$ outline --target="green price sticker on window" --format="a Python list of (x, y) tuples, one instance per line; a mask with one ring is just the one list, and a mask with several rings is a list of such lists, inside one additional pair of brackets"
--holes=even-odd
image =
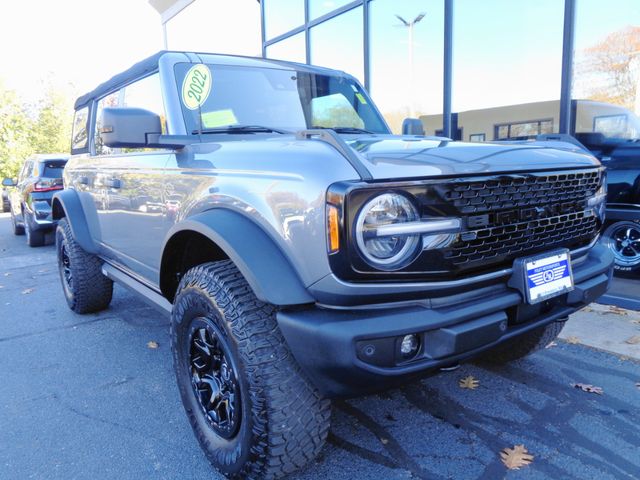
[(207, 66), (203, 64), (198, 64), (191, 67), (184, 77), (182, 88), (182, 100), (185, 106), (190, 110), (194, 110), (200, 107), (207, 99), (211, 90), (212, 78), (211, 72)]

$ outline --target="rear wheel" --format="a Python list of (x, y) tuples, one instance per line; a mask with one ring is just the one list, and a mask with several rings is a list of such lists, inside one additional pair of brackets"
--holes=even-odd
[(45, 232), (41, 230), (36, 229), (34, 223), (35, 223), (31, 215), (24, 213), (24, 229), (26, 233), (26, 240), (28, 245), (32, 247), (36, 247), (43, 246), (45, 242)]
[(19, 225), (12, 209), (11, 211), (11, 220), (12, 228), (14, 235), (22, 235), (26, 232), (23, 225)]
[(616, 273), (623, 276), (635, 276), (640, 275), (640, 222), (624, 221), (620, 221), (612, 224), (604, 231), (604, 239), (607, 245), (614, 255)]
[(308, 381), (293, 358), (277, 325), (274, 307), (258, 300), (244, 278), (231, 261), (222, 261), (202, 265), (189, 270), (181, 280), (173, 307), (171, 327), (172, 349), (177, 380), (184, 407), (196, 437), (212, 465), (224, 474), (233, 478), (279, 478), (305, 465), (316, 457), (325, 442), (330, 422), (330, 405)]
[(77, 313), (85, 313), (96, 312), (107, 308), (112, 298), (113, 282), (102, 274), (102, 261), (96, 256), (86, 252), (75, 240), (66, 218), (59, 219), (56, 234), (56, 247), (59, 272), (65, 298), (70, 309)]
[(564, 326), (564, 322), (554, 322), (513, 338), (507, 341), (495, 348), (487, 352), (481, 357), (481, 361), (496, 364), (506, 364), (522, 358), (544, 348), (557, 338)]

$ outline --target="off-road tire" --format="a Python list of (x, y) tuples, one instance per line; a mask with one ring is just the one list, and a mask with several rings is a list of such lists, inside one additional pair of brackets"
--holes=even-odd
[(11, 213), (11, 221), (13, 233), (18, 236), (20, 235), (24, 235), (25, 231), (24, 226), (22, 225), (18, 225), (17, 221), (13, 212), (12, 210)]
[[(58, 221), (56, 232), (56, 248), (60, 278), (64, 295), (70, 309), (75, 312), (80, 314), (96, 312), (106, 309), (111, 302), (113, 290), (113, 281), (103, 275), (101, 269), (103, 262), (96, 256), (85, 251), (75, 240), (66, 217)], [(65, 266), (63, 258), (65, 254), (68, 259), (67, 267), (71, 274), (69, 281), (65, 278)]]
[(487, 352), (481, 357), (481, 361), (494, 364), (506, 364), (515, 361), (544, 348), (557, 338), (564, 326), (564, 322), (553, 322), (549, 324), (513, 338), (509, 340), (497, 347)]
[(24, 229), (26, 234), (26, 238), (27, 244), (31, 247), (39, 247), (45, 245), (45, 232), (41, 230), (33, 229), (33, 220), (29, 214), (23, 214), (24, 218)]
[[(309, 382), (292, 356), (277, 325), (274, 306), (259, 301), (242, 275), (230, 260), (203, 264), (188, 271), (181, 280), (176, 294), (172, 313), (171, 336), (174, 367), (183, 404), (194, 433), (211, 464), (229, 478), (278, 478), (297, 470), (314, 459), (324, 445), (330, 424), (330, 401), (322, 398), (319, 393)], [(192, 386), (192, 367), (190, 362), (192, 322), (199, 318), (212, 322), (228, 348), (239, 387), (241, 402), (241, 418), (236, 435), (226, 439), (218, 434), (210, 424)]]

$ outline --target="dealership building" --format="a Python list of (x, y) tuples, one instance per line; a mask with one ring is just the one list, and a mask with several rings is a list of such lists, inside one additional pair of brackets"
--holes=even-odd
[(351, 73), (368, 89), (393, 130), (399, 133), (404, 117), (421, 117), (426, 134), (438, 134), (469, 141), (486, 141), (498, 139), (529, 138), (541, 133), (566, 133), (582, 129), (604, 129), (604, 134), (637, 128), (636, 116), (640, 111), (640, 7), (638, 0), (540, 0), (536, 2), (505, 0), (275, 0), (149, 0), (162, 17), (166, 48), (258, 56), (326, 66)]

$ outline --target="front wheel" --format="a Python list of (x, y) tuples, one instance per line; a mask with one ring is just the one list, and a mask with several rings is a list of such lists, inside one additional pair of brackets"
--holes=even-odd
[(330, 405), (308, 381), (293, 358), (277, 325), (274, 307), (258, 300), (244, 278), (231, 261), (220, 261), (201, 265), (188, 271), (181, 280), (172, 311), (171, 332), (174, 367), (183, 404), (195, 435), (212, 465), (225, 475), (234, 478), (279, 478), (305, 465), (316, 457), (325, 442), (330, 422)]
[(631, 221), (619, 221), (610, 225), (604, 232), (603, 237), (605, 243), (614, 255), (615, 266), (614, 266), (616, 273), (622, 276), (635, 276), (640, 275), (640, 223)]

